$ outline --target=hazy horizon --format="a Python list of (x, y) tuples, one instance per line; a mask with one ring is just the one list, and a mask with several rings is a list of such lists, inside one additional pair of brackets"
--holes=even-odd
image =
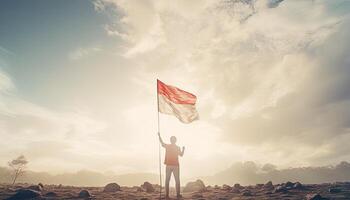
[(28, 160), (28, 170), (53, 174), (61, 174), (86, 170), (103, 173), (124, 174), (145, 173), (158, 174), (158, 152), (156, 90), (156, 78), (197, 95), (197, 107), (200, 119), (189, 124), (182, 124), (174, 116), (160, 115), (160, 131), (165, 141), (169, 143), (169, 137), (175, 135), (178, 140), (177, 145), (186, 147), (185, 155), (181, 160), (181, 177), (186, 180), (196, 177), (210, 176), (238, 162), (253, 161), (257, 163), (270, 163), (282, 169), (315, 166), (337, 165), (340, 161), (350, 161), (350, 150), (347, 144), (350, 138), (350, 61), (349, 57), (350, 29), (350, 1), (304, 0), (206, 0), (180, 1), (134, 0), (61, 0), (57, 1), (35, 0), (2, 0), (0, 5), (0, 166), (5, 167), (9, 161), (23, 154)]
[[(336, 165), (326, 166), (314, 166), (294, 168), (287, 168), (281, 169), (274, 165), (269, 163), (261, 164), (250, 161), (245, 162), (237, 162), (226, 168), (207, 176), (197, 177), (190, 177), (182, 179), (183, 187), (187, 183), (198, 179), (203, 180), (206, 185), (221, 185), (225, 184), (232, 185), (236, 183), (243, 185), (252, 185), (264, 183), (271, 181), (276, 184), (289, 181), (298, 182), (305, 184), (313, 184), (341, 182), (350, 180), (350, 163), (345, 161), (340, 162)], [(52, 174), (45, 172), (27, 170), (19, 178), (17, 183), (25, 183), (34, 184), (41, 183), (58, 185), (79, 186), (87, 186), (100, 187), (112, 182), (116, 182), (122, 186), (138, 186), (142, 184), (146, 181), (155, 184), (159, 184), (159, 174), (151, 173), (140, 173), (118, 174), (111, 172), (100, 172), (85, 170), (80, 170), (73, 172), (66, 172), (58, 174)], [(11, 169), (0, 166), (0, 183), (12, 183)], [(171, 185), (175, 184), (171, 181)]]

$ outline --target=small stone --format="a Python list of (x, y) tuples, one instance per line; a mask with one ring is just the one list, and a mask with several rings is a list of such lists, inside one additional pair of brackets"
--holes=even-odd
[(287, 189), (283, 186), (277, 186), (274, 191), (274, 193), (286, 193), (287, 191)]
[(205, 185), (202, 180), (198, 180), (200, 179), (196, 180), (198, 181), (192, 182), (187, 183), (183, 191), (185, 192), (189, 192), (202, 191), (200, 192), (206, 191), (206, 189)]
[(269, 182), (265, 183), (263, 187), (265, 188), (263, 189), (273, 189), (274, 187), (271, 181), (267, 181)]
[(105, 186), (103, 191), (106, 192), (114, 192), (121, 191), (121, 187), (116, 183), (110, 183)]
[(235, 184), (234, 184), (233, 188), (240, 189), (241, 189), (245, 188), (238, 183), (237, 183)]
[(87, 198), (91, 197), (91, 195), (89, 191), (87, 190), (82, 190), (80, 191), (78, 196), (81, 198)]
[(231, 187), (228, 185), (224, 184), (222, 187), (223, 190), (229, 190), (227, 191), (231, 190)]
[(251, 191), (247, 190), (246, 190), (242, 192), (242, 196), (252, 196), (252, 195)]
[(44, 195), (47, 197), (57, 197), (57, 194), (54, 192), (49, 192)]
[(340, 188), (329, 188), (329, 192), (332, 193), (338, 193), (342, 191)]
[(135, 187), (133, 188), (137, 191), (135, 192), (143, 192), (144, 190), (140, 187)]
[(300, 182), (296, 182), (295, 184), (294, 182), (293, 189), (303, 189), (304, 188), (302, 184)]
[(39, 191), (27, 189), (19, 189), (14, 195), (7, 199), (10, 200), (14, 200), (29, 199), (36, 198), (41, 196), (41, 193)]
[(152, 184), (148, 182), (144, 182), (144, 184), (140, 186), (148, 193), (151, 193), (155, 191), (155, 190)]
[(291, 182), (289, 181), (287, 182), (283, 185), (287, 188), (292, 188), (294, 184)]

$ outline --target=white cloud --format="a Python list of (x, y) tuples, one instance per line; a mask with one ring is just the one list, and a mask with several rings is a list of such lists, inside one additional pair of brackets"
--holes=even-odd
[[(346, 44), (346, 25), (349, 20), (346, 14), (338, 13), (332, 2), (320, 1), (266, 1), (262, 0), (254, 1), (152, 1), (107, 1), (124, 13), (114, 21), (120, 34), (126, 34), (128, 48), (124, 54), (142, 69), (139, 82), (148, 82), (156, 77), (188, 88), (199, 96), (200, 105), (201, 119), (218, 128), (223, 140), (235, 146), (245, 146), (251, 150), (245, 155), (251, 155), (257, 159), (266, 160), (270, 162), (285, 158), (285, 164), (316, 162), (316, 158), (322, 154), (326, 155), (321, 146), (315, 150), (316, 154), (304, 157), (301, 153), (315, 148), (319, 144), (311, 139), (317, 136), (322, 144), (338, 133), (329, 133), (347, 129), (350, 124), (345, 120), (341, 125), (334, 122), (330, 114), (323, 111), (328, 104), (316, 105), (321, 101), (325, 101), (332, 90), (337, 91), (344, 90), (339, 82), (348, 83), (348, 79), (334, 80), (326, 71), (332, 71), (332, 65), (346, 72), (346, 61), (343, 56), (349, 50), (343, 45), (336, 51), (332, 46), (340, 41)], [(293, 146), (300, 143), (300, 151), (291, 152), (281, 146)], [(330, 112), (339, 113), (333, 107)], [(271, 150), (266, 149), (261, 146), (270, 146)], [(332, 57), (339, 58), (337, 62)], [(342, 0), (339, 4), (346, 4)], [(324, 124), (318, 122), (323, 120)]]
[[(92, 139), (107, 127), (104, 123), (94, 119), (92, 115), (85, 111), (81, 111), (77, 109), (68, 111), (55, 111), (27, 101), (20, 98), (13, 91), (16, 89), (9, 75), (0, 72), (0, 103), (0, 135), (2, 139), (0, 141), (1, 150), (0, 155), (0, 165), (5, 165), (7, 161), (18, 155), (23, 154), (30, 159), (30, 167), (39, 170), (46, 170), (52, 165), (65, 162), (66, 154), (70, 154), (73, 156), (85, 151), (86, 146), (81, 144), (89, 144)], [(51, 156), (55, 157), (44, 165), (41, 160), (46, 160)], [(99, 147), (95, 143), (88, 148)], [(57, 168), (56, 171), (64, 170)], [(100, 150), (96, 149), (97, 153)]]
[(102, 49), (100, 48), (94, 47), (90, 47), (92, 48), (79, 48), (69, 53), (69, 59), (72, 60), (79, 60), (85, 57), (86, 57), (97, 54), (97, 53), (102, 51)]

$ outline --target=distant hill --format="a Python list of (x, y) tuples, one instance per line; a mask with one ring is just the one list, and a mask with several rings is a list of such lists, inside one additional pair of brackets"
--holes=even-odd
[[(248, 162), (236, 163), (227, 169), (217, 173), (212, 176), (200, 177), (206, 184), (214, 185), (216, 184), (220, 185), (225, 184), (233, 185), (235, 183), (239, 183), (245, 185), (260, 183), (264, 183), (270, 180), (275, 183), (279, 183), (289, 181), (293, 182), (298, 181), (304, 183), (322, 183), (339, 181), (344, 182), (350, 181), (350, 163), (344, 161), (334, 166), (312, 167), (293, 168), (283, 169), (277, 169), (277, 167), (271, 164), (259, 165), (249, 160)], [(157, 174), (147, 173), (140, 173), (117, 175), (110, 173), (102, 173), (86, 170), (82, 170), (74, 173), (66, 173), (54, 175), (44, 172), (38, 172), (28, 171), (18, 179), (18, 182), (37, 183), (41, 182), (45, 184), (59, 184), (77, 186), (103, 186), (111, 182), (116, 182), (123, 186), (134, 186), (141, 185), (143, 182), (148, 181), (155, 184), (159, 182), (159, 177)], [(0, 167), (0, 183), (11, 183), (11, 172), (8, 168)], [(181, 184), (184, 185), (187, 180), (193, 180), (197, 178), (193, 178), (191, 179), (187, 179)]]
[[(156, 174), (148, 173), (139, 173), (118, 175), (102, 173), (91, 171), (86, 170), (82, 170), (75, 173), (66, 173), (55, 175), (50, 174), (45, 172), (40, 172), (26, 171), (26, 173), (18, 179), (18, 182), (37, 183), (41, 182), (45, 184), (57, 184), (77, 186), (103, 186), (111, 182), (116, 182), (123, 186), (131, 186), (140, 185), (147, 181), (154, 183), (158, 183), (160, 177)], [(8, 168), (0, 167), (0, 183), (11, 183), (11, 172)]]
[(279, 183), (289, 181), (298, 181), (304, 183), (321, 183), (341, 181), (343, 182), (350, 181), (350, 163), (344, 161), (334, 166), (312, 167), (291, 168), (285, 169), (277, 169), (277, 167), (271, 164), (267, 164), (260, 166), (253, 162), (249, 161), (250, 162), (238, 163), (234, 164), (229, 168), (212, 176), (204, 177), (201, 178), (208, 184), (231, 184), (238, 183), (248, 185), (248, 184), (265, 183), (270, 180), (275, 183)]

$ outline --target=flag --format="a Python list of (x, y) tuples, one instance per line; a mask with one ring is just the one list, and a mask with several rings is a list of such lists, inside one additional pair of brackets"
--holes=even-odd
[(158, 100), (158, 110), (162, 113), (176, 116), (181, 122), (185, 123), (189, 123), (195, 120), (199, 119), (199, 116), (195, 106), (197, 99), (195, 95), (180, 89), (176, 87), (165, 84), (159, 80), (157, 80)]

